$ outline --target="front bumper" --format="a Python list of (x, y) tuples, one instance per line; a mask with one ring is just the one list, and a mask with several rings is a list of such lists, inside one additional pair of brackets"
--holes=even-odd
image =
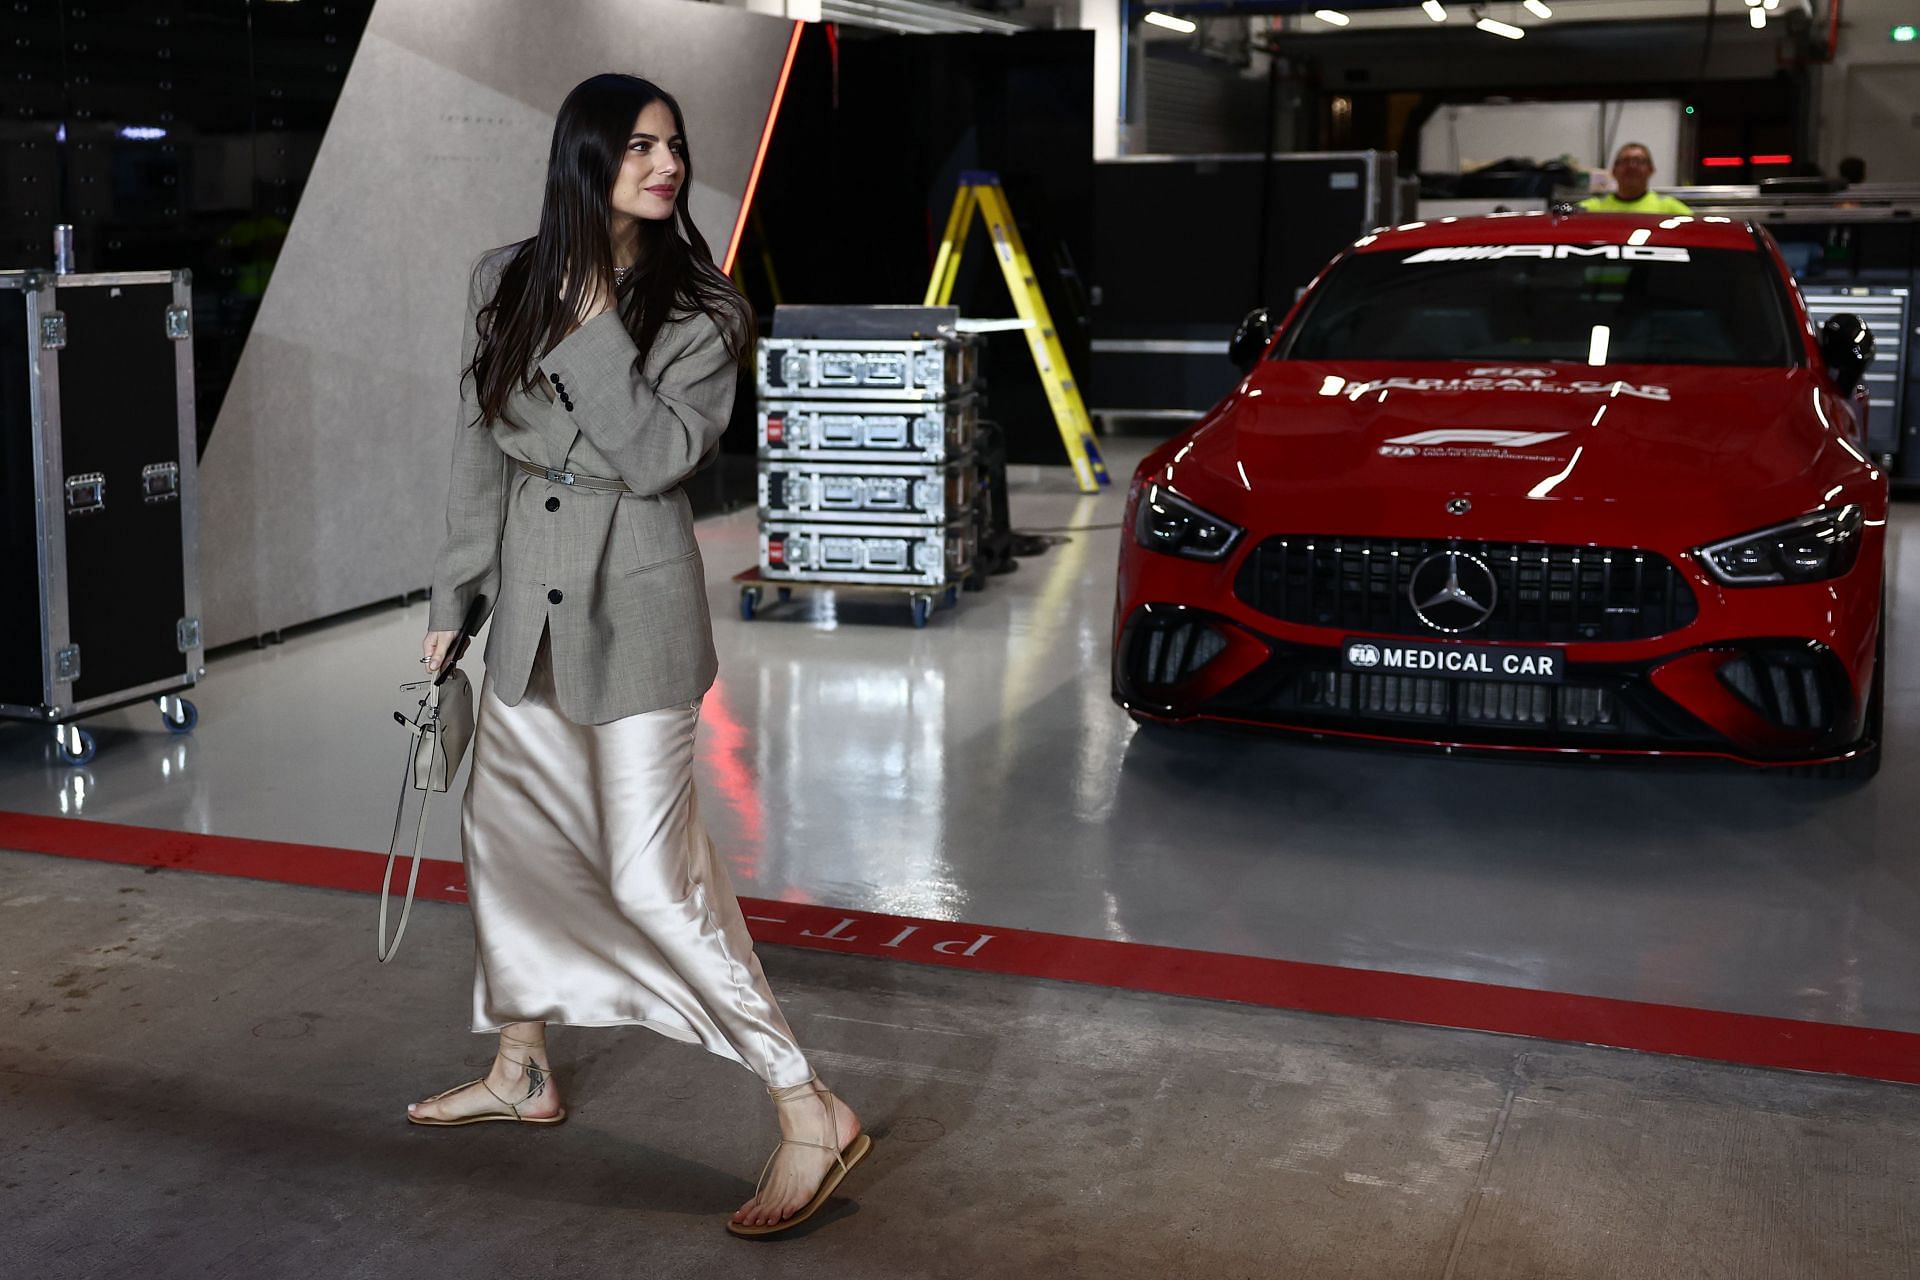
[(1710, 756), (1753, 765), (1798, 765), (1842, 760), (1861, 748), (1863, 701), (1848, 666), (1825, 644), (1798, 638), (1762, 637), (1675, 645), (1670, 651), (1612, 661), (1587, 656), (1607, 646), (1565, 646), (1565, 682), (1554, 684), (1344, 670), (1342, 635), (1314, 643), (1281, 638), (1247, 621), (1190, 605), (1148, 601), (1121, 616), (1113, 662), (1113, 693), (1119, 704), (1137, 715), (1172, 722), (1206, 720), (1316, 735), (1436, 747), (1565, 754)]

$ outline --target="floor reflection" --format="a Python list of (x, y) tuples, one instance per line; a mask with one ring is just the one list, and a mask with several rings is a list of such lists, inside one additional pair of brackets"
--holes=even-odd
[[(1911, 834), (1920, 828), (1920, 673), (1900, 656), (1920, 605), (1920, 512), (1897, 506), (1891, 528), (1894, 616), (1885, 771), (1865, 788), (1709, 768), (1541, 766), (1301, 744), (1238, 734), (1139, 731), (1108, 699), (1107, 646), (1120, 490), (1083, 498), (1066, 477), (1032, 469), (1013, 494), (1018, 526), (1080, 530), (916, 630), (895, 602), (804, 587), (744, 623), (730, 578), (758, 553), (751, 511), (700, 523), (723, 675), (704, 703), (697, 771), (705, 818), (742, 894), (918, 916), (1802, 1018), (1920, 1029), (1920, 855)], [(149, 703), (88, 720), (100, 753), (80, 770), (58, 764), (46, 726), (0, 723), (0, 809), (354, 849), (385, 849), (400, 760), (391, 717), (399, 683), (414, 678), (425, 607), (416, 603), (300, 634), (277, 647), (218, 654), (197, 692), (201, 724), (190, 736), (167, 735)], [(434, 805), (426, 839), (431, 857), (458, 858), (458, 805)]]

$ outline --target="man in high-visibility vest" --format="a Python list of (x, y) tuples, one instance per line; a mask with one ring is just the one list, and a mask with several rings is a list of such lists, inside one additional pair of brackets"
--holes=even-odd
[(1691, 215), (1691, 209), (1678, 199), (1650, 190), (1649, 183), (1655, 168), (1649, 149), (1642, 143), (1630, 142), (1620, 147), (1614, 159), (1611, 171), (1616, 183), (1615, 192), (1587, 198), (1579, 206), (1586, 211), (1606, 213), (1635, 213), (1670, 216)]

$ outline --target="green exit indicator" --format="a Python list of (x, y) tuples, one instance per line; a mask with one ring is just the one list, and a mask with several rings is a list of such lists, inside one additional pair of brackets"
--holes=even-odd
[(1915, 42), (1920, 39), (1920, 27), (1912, 24), (1903, 24), (1892, 27), (1890, 33), (1891, 38), (1894, 42), (1903, 43)]

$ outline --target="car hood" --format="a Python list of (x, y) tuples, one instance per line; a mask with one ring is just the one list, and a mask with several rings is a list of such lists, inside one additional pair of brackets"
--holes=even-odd
[[(1430, 537), (1438, 524), (1457, 536), (1646, 544), (1649, 515), (1680, 538), (1729, 536), (1820, 505), (1823, 485), (1868, 474), (1866, 461), (1843, 436), (1846, 409), (1805, 369), (1544, 365), (1477, 366), (1459, 363), (1265, 361), (1184, 440), (1148, 461), (1170, 471), (1176, 489), (1249, 514), (1252, 524), (1298, 530)], [(1448, 520), (1447, 503), (1467, 498), (1471, 515)]]

